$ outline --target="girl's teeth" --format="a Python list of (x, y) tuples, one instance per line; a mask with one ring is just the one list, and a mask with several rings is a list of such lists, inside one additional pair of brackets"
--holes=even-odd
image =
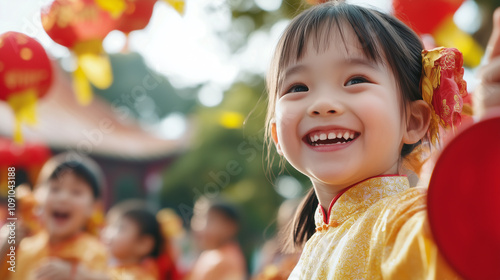
[(338, 138), (340, 141), (336, 144), (342, 143), (346, 143), (346, 141), (350, 139), (354, 139), (355, 133), (354, 133), (346, 131), (344, 133), (340, 132), (334, 133), (336, 132), (325, 133), (321, 133), (313, 135), (310, 136), (310, 141), (316, 145), (320, 145), (318, 143), (314, 143), (320, 140), (324, 140), (328, 139), (332, 140)]

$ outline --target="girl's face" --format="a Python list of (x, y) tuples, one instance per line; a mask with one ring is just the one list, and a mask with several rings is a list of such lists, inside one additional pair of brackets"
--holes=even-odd
[(62, 172), (58, 178), (49, 181), (48, 185), (48, 189), (43, 207), (42, 217), (51, 239), (62, 239), (67, 238), (82, 231), (91, 216), (94, 209), (94, 198), (91, 188), (88, 183), (77, 176), (71, 171)]
[(125, 217), (121, 217), (110, 223), (110, 225), (105, 229), (103, 238), (105, 243), (108, 247), (112, 256), (119, 260), (124, 260), (136, 255), (134, 248), (135, 243), (136, 244), (140, 234), (139, 229), (136, 223), (129, 219)]
[(351, 30), (344, 28), (344, 45), (341, 35), (332, 30), (329, 46), (324, 50), (317, 52), (315, 46), (310, 40), (301, 59), (282, 70), (283, 78), (275, 109), (275, 122), (272, 126), (273, 136), (279, 152), (297, 169), (309, 177), (315, 186), (337, 186), (336, 191), (367, 178), (378, 175), (397, 173), (403, 135), (405, 128), (401, 106), (401, 99), (393, 75), (387, 65), (370, 61), (363, 53), (357, 38)]

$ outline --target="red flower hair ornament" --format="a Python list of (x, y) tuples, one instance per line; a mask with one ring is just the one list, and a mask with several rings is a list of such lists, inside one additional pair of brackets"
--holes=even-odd
[(450, 128), (454, 129), (461, 124), (461, 115), (472, 115), (472, 107), (468, 98), (467, 85), (463, 78), (464, 71), (463, 66), (463, 57), (461, 52), (454, 48), (448, 48), (441, 47), (430, 50), (422, 50), (422, 66), (421, 87), (423, 100), (428, 103), (432, 110), (432, 114), (428, 132), (430, 137), (431, 143), (436, 146), (439, 142), (439, 127), (446, 129)]

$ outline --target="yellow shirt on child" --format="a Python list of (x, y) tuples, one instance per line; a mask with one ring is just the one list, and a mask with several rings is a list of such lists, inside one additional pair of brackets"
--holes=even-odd
[(425, 188), (410, 188), (407, 176), (382, 176), (368, 179), (352, 187), (342, 194), (334, 204), (330, 206), (329, 214), (325, 217), (323, 209), (320, 205), (315, 214), (316, 231), (306, 244), (299, 261), (289, 279), (319, 280), (342, 279), (389, 279), (400, 280), (421, 279), (432, 280), (461, 279), (450, 267), (439, 252), (431, 234), (427, 218)]
[(112, 280), (155, 280), (159, 279), (158, 270), (156, 263), (152, 260), (148, 260), (140, 264), (128, 265), (122, 265), (113, 267), (109, 269), (109, 274)]
[(75, 262), (84, 266), (93, 271), (100, 272), (106, 272), (107, 266), (107, 253), (105, 248), (95, 236), (85, 232), (78, 234), (70, 239), (54, 245), (49, 243), (49, 237), (46, 231), (43, 231), (33, 236), (23, 239), (17, 251), (17, 263), (16, 272), (11, 273), (11, 280), (29, 280), (33, 279), (33, 275), (37, 268), (49, 259), (49, 257), (59, 258), (66, 261)]

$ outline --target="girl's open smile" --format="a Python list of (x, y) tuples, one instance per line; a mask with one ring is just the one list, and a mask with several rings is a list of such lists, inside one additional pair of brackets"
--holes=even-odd
[(316, 151), (323, 152), (334, 151), (346, 148), (352, 144), (360, 135), (360, 133), (356, 131), (344, 128), (337, 126), (323, 126), (321, 127), (316, 127), (312, 129), (302, 138), (303, 142), (307, 145), (312, 149)]

